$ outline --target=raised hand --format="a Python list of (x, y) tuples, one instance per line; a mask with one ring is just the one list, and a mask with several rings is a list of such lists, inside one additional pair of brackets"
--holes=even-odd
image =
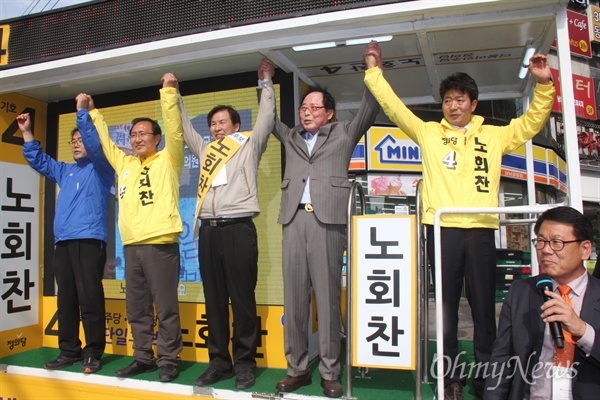
[(372, 40), (366, 47), (364, 54), (364, 59), (367, 69), (368, 69), (378, 66), (376, 67), (382, 68), (381, 50), (376, 40)]
[(530, 58), (528, 68), (533, 77), (535, 78), (538, 83), (546, 84), (550, 82), (552, 76), (550, 67), (548, 65), (547, 60), (547, 56), (542, 54), (536, 54)]
[(179, 91), (179, 87), (177, 78), (173, 72), (169, 72), (164, 74), (161, 80), (162, 84), (163, 84), (163, 88), (167, 87), (171, 87), (176, 88), (178, 92)]
[(75, 99), (76, 103), (76, 109), (78, 110), (82, 109), (86, 109), (89, 111), (93, 110), (95, 108), (93, 100), (91, 96), (85, 93), (81, 93), (77, 95)]
[(89, 100), (87, 95), (85, 93), (81, 93), (77, 95), (75, 99), (76, 103), (76, 108), (78, 111), (82, 109), (88, 109), (89, 104)]
[(275, 71), (274, 70), (274, 65), (271, 61), (266, 58), (263, 58), (259, 66), (258, 71), (258, 77), (260, 80), (269, 79), (267, 80), (272, 80)]
[(25, 142), (29, 142), (33, 140), (34, 140), (32, 131), (31, 130), (31, 123), (30, 116), (28, 113), (19, 114), (16, 118), (19, 129), (22, 133)]

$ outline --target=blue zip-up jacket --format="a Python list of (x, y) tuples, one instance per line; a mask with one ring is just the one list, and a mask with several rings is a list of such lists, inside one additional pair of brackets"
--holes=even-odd
[(36, 141), (26, 142), (23, 147), (23, 153), (30, 166), (38, 172), (59, 185), (60, 189), (56, 205), (54, 224), (55, 243), (66, 240), (81, 239), (97, 239), (107, 242), (108, 238), (107, 230), (108, 220), (108, 203), (110, 191), (114, 178), (114, 171), (103, 154), (95, 128), (91, 121), (87, 110), (78, 110), (77, 115), (77, 126), (81, 135), (88, 156), (81, 158), (75, 163), (58, 162), (43, 152), (40, 143)]

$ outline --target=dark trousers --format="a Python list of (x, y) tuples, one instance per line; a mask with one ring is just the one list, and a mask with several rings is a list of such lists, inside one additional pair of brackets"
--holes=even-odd
[[(58, 325), (59, 347), (63, 356), (70, 357), (92, 357), (100, 360), (105, 348), (105, 302), (102, 281), (104, 267), (106, 260), (106, 246), (103, 241), (92, 239), (65, 240), (55, 244), (54, 263), (58, 288), (57, 300), (58, 310)], [(81, 347), (82, 343), (79, 337), (80, 319), (83, 325), (86, 344), (82, 351)]]
[[(233, 366), (236, 372), (255, 369), (256, 363), (256, 351), (258, 340), (258, 331), (256, 310), (255, 289), (257, 281), (258, 252), (256, 227), (252, 221), (219, 227), (201, 226), (199, 236), (199, 262), (205, 298), (206, 313), (208, 324), (208, 349), (210, 366), (220, 371), (231, 370), (232, 361), (228, 347), (231, 336), (233, 355)], [(230, 333), (229, 312), (229, 300), (230, 298), (234, 324), (232, 337)]]
[(156, 348), (158, 355), (156, 363), (159, 367), (166, 365), (178, 365), (181, 360), (179, 355), (183, 346), (179, 312), (178, 291), (180, 267), (179, 243), (159, 244), (129, 245), (124, 246), (126, 286), (126, 308), (128, 320), (131, 327), (133, 339), (134, 358), (138, 361), (148, 364), (155, 362), (153, 349), (155, 324), (154, 313), (155, 306), (158, 322), (158, 336), (156, 340)]
[[(463, 370), (458, 359), (458, 311), (464, 280), (466, 284), (466, 294), (471, 310), (474, 327), (473, 345), (476, 363), (489, 363), (496, 334), (495, 311), (496, 267), (496, 254), (494, 230), (483, 228), (466, 229), (441, 227), (441, 236), (443, 322), (444, 324), (444, 357), (445, 385), (459, 380), (464, 384), (469, 371), (468, 364)], [(427, 225), (427, 247), (428, 255), (432, 268), (434, 264), (434, 243), (433, 226)], [(472, 370), (481, 372), (472, 378), (474, 387), (484, 389), (485, 379), (482, 375), (484, 368), (476, 369)]]

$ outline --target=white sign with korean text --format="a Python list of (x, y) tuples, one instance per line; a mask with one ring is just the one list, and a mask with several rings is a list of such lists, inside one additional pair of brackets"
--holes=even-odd
[(40, 175), (28, 166), (4, 162), (0, 162), (0, 186), (1, 228), (0, 251), (0, 330), (3, 331), (38, 324), (39, 316), (39, 204)]
[(352, 265), (353, 289), (353, 358), (352, 362), (354, 366), (414, 370), (416, 366), (416, 242), (416, 222), (414, 216), (402, 215), (367, 215), (353, 217), (352, 239), (353, 243)]

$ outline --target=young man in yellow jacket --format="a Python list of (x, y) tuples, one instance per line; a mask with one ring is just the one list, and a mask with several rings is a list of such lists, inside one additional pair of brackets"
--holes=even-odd
[[(427, 225), (429, 259), (433, 261), (433, 225), (435, 212), (442, 207), (497, 207), (502, 157), (535, 136), (545, 126), (553, 104), (555, 93), (546, 56), (537, 53), (530, 59), (529, 70), (537, 82), (529, 111), (506, 126), (484, 125), (484, 118), (473, 114), (478, 102), (478, 89), (474, 80), (465, 73), (457, 73), (445, 79), (440, 86), (444, 119), (440, 122), (424, 122), (412, 113), (395, 94), (378, 67), (382, 66), (381, 51), (377, 43), (373, 41), (367, 47), (365, 53), (366, 70), (365, 83), (392, 122), (420, 146), (423, 166), (423, 223)], [(467, 287), (467, 297), (471, 307), (474, 325), (474, 350), (476, 363), (485, 363), (489, 361), (496, 334), (495, 317), (496, 253), (494, 232), (499, 226), (498, 214), (447, 214), (442, 216), (441, 225), (443, 310), (444, 314), (444, 350), (445, 370), (446, 399), (462, 399), (465, 378), (459, 376), (457, 332), (459, 303), (464, 279)], [(483, 376), (478, 375), (472, 378), (477, 397), (482, 397), (485, 381)]]

